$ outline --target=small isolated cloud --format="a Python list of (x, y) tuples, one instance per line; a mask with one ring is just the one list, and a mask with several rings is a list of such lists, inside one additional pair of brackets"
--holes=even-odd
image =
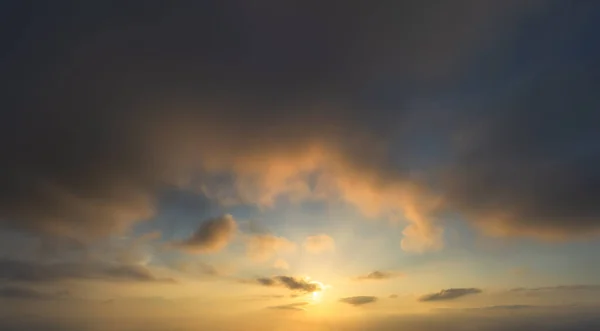
[(318, 235), (310, 236), (306, 238), (303, 245), (305, 250), (310, 253), (314, 254), (318, 254), (324, 252), (332, 251), (335, 250), (335, 242), (333, 238), (325, 234), (320, 234)]
[(453, 288), (449, 289), (444, 289), (437, 293), (433, 293), (422, 296), (419, 300), (423, 302), (434, 301), (438, 301), (451, 300), (467, 295), (473, 294), (477, 294), (482, 292), (482, 290), (475, 288)]
[(305, 310), (304, 306), (309, 305), (309, 302), (296, 302), (294, 303), (267, 307), (270, 309), (283, 310), (299, 311), (303, 311)]
[(36, 300), (51, 300), (63, 298), (69, 295), (64, 291), (49, 293), (45, 292), (41, 292), (30, 288), (17, 286), (9, 286), (0, 288), (0, 299), (13, 299)]
[(227, 214), (220, 217), (210, 219), (203, 222), (197, 230), (193, 233), (191, 237), (185, 240), (175, 243), (174, 246), (190, 253), (210, 253), (219, 251), (225, 247), (233, 238), (237, 229), (237, 224), (234, 218), (231, 215)]
[(353, 297), (349, 297), (340, 299), (339, 301), (345, 303), (355, 306), (357, 306), (372, 303), (377, 301), (377, 297), (373, 296), (355, 296)]
[(270, 259), (278, 253), (295, 251), (296, 247), (296, 244), (283, 237), (279, 237), (269, 234), (257, 234), (249, 237), (246, 243), (246, 251), (248, 256), (253, 260), (259, 262), (264, 262)]
[(287, 270), (289, 269), (289, 265), (286, 260), (279, 258), (281, 259), (278, 259), (274, 262), (273, 267), (277, 269)]
[(275, 276), (273, 277), (265, 277), (256, 279), (256, 282), (264, 286), (273, 286), (284, 287), (288, 289), (293, 291), (308, 292), (314, 292), (321, 291), (323, 287), (321, 283), (310, 281), (307, 279), (289, 276)]
[(403, 275), (400, 273), (395, 272), (379, 271), (374, 271), (368, 274), (359, 276), (354, 279), (360, 281), (371, 280), (384, 280), (399, 277)]
[(395, 299), (398, 298), (398, 295), (396, 294), (392, 294), (388, 297), (391, 299)]

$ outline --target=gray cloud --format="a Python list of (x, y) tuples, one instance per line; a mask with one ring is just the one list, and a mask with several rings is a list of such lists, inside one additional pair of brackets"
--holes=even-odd
[[(451, 74), (465, 67), (488, 34), (502, 30), (500, 23), (509, 21), (511, 28), (531, 6), (520, 1), (489, 1), (457, 0), (426, 3), (345, 1), (344, 5), (295, 2), (275, 5), (269, 2), (253, 5), (241, 0), (222, 5), (212, 1), (181, 4), (146, 4), (128, 16), (108, 5), (94, 6), (81, 2), (22, 9), (13, 15), (6, 30), (9, 42), (2, 44), (2, 80), (12, 87), (1, 91), (0, 147), (3, 159), (0, 181), (0, 220), (4, 226), (32, 232), (77, 238), (84, 241), (125, 231), (135, 222), (151, 218), (156, 212), (157, 193), (165, 189), (198, 189), (223, 203), (273, 204), (274, 196), (293, 190), (292, 197), (302, 196), (305, 186), (296, 184), (274, 191), (265, 164), (245, 161), (288, 159), (291, 164), (304, 164), (293, 157), (319, 147), (336, 161), (316, 162), (336, 175), (342, 167), (352, 174), (365, 174), (369, 188), (386, 183), (380, 206), (387, 207), (393, 199), (395, 209), (407, 209), (410, 201), (397, 202), (398, 190), (415, 192), (405, 171), (395, 167), (389, 153), (372, 146), (384, 146), (410, 125), (407, 107), (416, 95), (425, 95), (456, 79)], [(410, 221), (418, 224), (405, 234), (439, 237), (437, 228), (422, 224), (426, 218), (414, 217)], [(458, 194), (455, 203), (468, 202), (478, 187), (466, 178), (465, 192), (449, 187)], [(234, 173), (234, 185), (211, 184), (206, 174)], [(365, 200), (355, 194), (341, 194), (350, 203), (365, 204)], [(422, 243), (404, 246), (417, 248), (440, 247), (429, 238)], [(365, 213), (377, 214), (378, 208), (362, 206)], [(195, 185), (195, 177), (202, 177), (203, 185)]]
[[(559, 41), (545, 40), (525, 48), (506, 48), (504, 58), (499, 60), (479, 73), (494, 82), (484, 89), (497, 91), (477, 101), (463, 115), (463, 126), (456, 124), (455, 128), (461, 137), (457, 143), (454, 164), (448, 168), (446, 194), (452, 207), (460, 210), (473, 222), (489, 233), (496, 235), (526, 236), (562, 240), (574, 237), (586, 237), (598, 234), (600, 230), (600, 166), (600, 146), (591, 142), (600, 140), (600, 134), (595, 125), (600, 119), (597, 110), (600, 104), (592, 92), (598, 85), (598, 50), (587, 51), (586, 29), (593, 19), (588, 13), (591, 7), (582, 5), (568, 8), (560, 6), (531, 30), (519, 34), (520, 41), (542, 35), (565, 33)], [(526, 56), (521, 58), (532, 66), (515, 68), (512, 62), (505, 59), (518, 53)], [(552, 56), (545, 62), (536, 61), (542, 56), (559, 53), (569, 49), (569, 57)], [(493, 77), (506, 77), (508, 71), (511, 78), (497, 80)], [(520, 80), (525, 75), (530, 78)]]
[(220, 217), (215, 218), (204, 221), (192, 235), (191, 237), (180, 242), (174, 243), (174, 246), (183, 250), (194, 253), (207, 253), (216, 252), (224, 248), (233, 238), (237, 229), (237, 223), (231, 215), (225, 215)]
[(377, 301), (377, 297), (371, 296), (353, 296), (355, 297), (350, 297), (342, 298), (338, 301), (345, 303), (355, 306), (357, 306), (372, 303)]
[(482, 290), (475, 288), (453, 288), (449, 289), (444, 289), (437, 293), (433, 293), (425, 295), (419, 298), (419, 301), (425, 302), (432, 301), (438, 301), (451, 300), (456, 299), (460, 297), (472, 294), (477, 294), (482, 292)]
[(321, 291), (322, 289), (321, 285), (317, 283), (305, 279), (289, 276), (275, 276), (268, 278), (257, 278), (256, 281), (259, 284), (265, 286), (275, 286), (284, 287), (288, 289), (293, 291), (308, 292), (312, 292)]
[(305, 310), (304, 306), (309, 305), (309, 302), (296, 302), (294, 303), (288, 304), (268, 307), (269, 309), (284, 310), (300, 311), (304, 311)]
[(266, 286), (273, 286), (277, 284), (277, 283), (274, 279), (268, 278), (258, 278), (256, 281), (260, 284)]
[(139, 265), (129, 265), (97, 263), (45, 263), (45, 264), (22, 261), (4, 259), (0, 261), (0, 280), (20, 282), (34, 282), (57, 281), (72, 279), (88, 279), (143, 282), (158, 282), (173, 283), (175, 280), (168, 278), (158, 278), (146, 267)]
[[(276, 11), (266, 2), (254, 6), (238, 0), (227, 5), (204, 2), (162, 5), (148, 4), (129, 17), (107, 5), (91, 10), (86, 3), (35, 6), (10, 15), (0, 68), (6, 88), (1, 90), (0, 150), (4, 161), (0, 173), (0, 222), (7, 228), (74, 238), (83, 242), (127, 230), (135, 222), (151, 218), (156, 213), (158, 193), (165, 189), (194, 189), (220, 202), (272, 205), (280, 194), (296, 199), (324, 192), (311, 192), (297, 173), (284, 173), (292, 163), (304, 173), (324, 171), (346, 180), (348, 174), (362, 174), (358, 188), (344, 187), (345, 180), (334, 180), (335, 197), (356, 205), (368, 216), (404, 212), (411, 223), (404, 233), (403, 248), (419, 251), (441, 248), (441, 225), (432, 223), (430, 215), (440, 210), (439, 201), (491, 234), (559, 239), (595, 235), (600, 231), (600, 158), (598, 124), (598, 49), (591, 48), (587, 29), (594, 23), (592, 4), (582, 3), (563, 8), (557, 1), (453, 1), (372, 3), (364, 1), (314, 5), (310, 2), (278, 5)], [(210, 175), (225, 173), (235, 179), (230, 183), (209, 180)], [(431, 100), (440, 111), (423, 111), (419, 100)], [(434, 183), (437, 197), (417, 177)], [(532, 17), (537, 24), (527, 29), (519, 28)], [(363, 199), (359, 192), (373, 192), (372, 199)], [(542, 16), (537, 5), (550, 7)], [(284, 163), (276, 172), (264, 170)], [(416, 168), (420, 176), (408, 175)]]
[(382, 280), (394, 278), (402, 276), (402, 274), (394, 272), (380, 271), (374, 271), (368, 274), (356, 277), (355, 280), (363, 281), (364, 280)]

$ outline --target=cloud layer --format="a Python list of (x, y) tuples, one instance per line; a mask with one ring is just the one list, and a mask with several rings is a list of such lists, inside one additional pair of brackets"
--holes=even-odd
[[(466, 57), (464, 53), (480, 40), (478, 31), (492, 31), (500, 18), (524, 12), (527, 7), (514, 0), (500, 3), (464, 1), (431, 5), (396, 3), (374, 5), (352, 0), (343, 6), (303, 4), (279, 5), (276, 17), (267, 4), (252, 6), (238, 0), (227, 6), (200, 3), (167, 7), (148, 5), (126, 20), (108, 5), (92, 11), (84, 4), (45, 7), (45, 21), (26, 11), (20, 13), (29, 23), (27, 40), (8, 45), (11, 55), (2, 59), (3, 79), (12, 82), (14, 93), (3, 92), (2, 148), (5, 158), (0, 199), (0, 218), (8, 226), (32, 231), (88, 239), (126, 230), (132, 223), (155, 215), (157, 192), (166, 187), (194, 188), (225, 204), (246, 203), (269, 206), (282, 194), (295, 201), (308, 196), (347, 201), (369, 216), (404, 217), (413, 224), (403, 234), (408, 238), (404, 248), (423, 250), (439, 246), (439, 229), (428, 222), (428, 214), (438, 204), (404, 172), (395, 166), (387, 148), (409, 111), (397, 108), (408, 101), (406, 96), (389, 99), (381, 85), (385, 75), (406, 77), (409, 83), (423, 84), (450, 75)], [(208, 174), (233, 173), (234, 183), (214, 183)], [(309, 174), (322, 173), (317, 190), (306, 184)], [(63, 12), (70, 12), (72, 21), (65, 22)], [(229, 29), (214, 29), (214, 21)], [(384, 40), (400, 41), (393, 45)]]
[[(0, 221), (4, 227), (89, 241), (126, 231), (135, 223), (155, 216), (160, 191), (173, 188), (200, 192), (224, 205), (247, 204), (267, 209), (282, 197), (294, 202), (309, 199), (350, 204), (366, 216), (406, 221), (401, 247), (415, 252), (442, 248), (443, 225), (435, 220), (441, 211), (455, 211), (488, 233), (556, 239), (594, 235), (599, 231), (600, 159), (597, 124), (598, 49), (592, 48), (583, 28), (594, 21), (584, 3), (565, 8), (544, 2), (459, 0), (450, 2), (420, 3), (347, 1), (343, 6), (302, 3), (250, 5), (240, 0), (229, 5), (201, 3), (159, 5), (150, 3), (128, 18), (106, 4), (94, 9), (83, 3), (24, 8), (11, 17), (10, 41), (2, 45), (1, 77), (12, 88), (1, 90), (0, 148), (4, 160), (0, 180)], [(519, 29), (530, 17), (539, 18), (531, 29)], [(541, 6), (549, 6), (545, 19), (536, 16)], [(553, 34), (565, 36), (558, 41), (539, 38)], [(517, 66), (511, 59), (519, 57), (526, 66)], [(491, 43), (498, 50), (487, 56)], [(539, 40), (532, 45), (522, 40)], [(210, 246), (196, 245), (202, 251)]]

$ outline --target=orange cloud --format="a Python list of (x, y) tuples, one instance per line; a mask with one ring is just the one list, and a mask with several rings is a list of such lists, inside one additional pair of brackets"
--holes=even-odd
[[(222, 185), (212, 187), (208, 185), (201, 186), (203, 193), (226, 204), (245, 203), (255, 204), (264, 208), (272, 207), (278, 197), (285, 197), (292, 201), (300, 201), (313, 199), (333, 202), (342, 201), (354, 206), (364, 215), (371, 218), (385, 218), (396, 221), (403, 220), (409, 223), (404, 232), (401, 247), (406, 250), (419, 252), (439, 249), (443, 246), (442, 237), (443, 230), (431, 220), (431, 215), (442, 206), (442, 200), (438, 197), (432, 196), (418, 183), (382, 171), (378, 168), (367, 164), (358, 164), (329, 142), (312, 142), (312, 144), (298, 149), (293, 154), (288, 151), (267, 151), (253, 155), (238, 155), (230, 161), (221, 160), (211, 165), (219, 164), (226, 168), (210, 168), (214, 171), (230, 171), (234, 173), (236, 180), (231, 187), (225, 189)], [(318, 179), (313, 187), (308, 185), (310, 177)]]

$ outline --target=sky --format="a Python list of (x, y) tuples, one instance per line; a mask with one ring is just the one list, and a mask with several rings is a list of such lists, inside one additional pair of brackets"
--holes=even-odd
[(0, 329), (17, 331), (260, 330), (483, 331), (520, 330), (585, 331), (600, 329), (600, 99), (596, 96), (600, 86), (600, 2), (583, 0), (325, 1), (266, 0), (182, 1), (60, 1), (0, 1)]

